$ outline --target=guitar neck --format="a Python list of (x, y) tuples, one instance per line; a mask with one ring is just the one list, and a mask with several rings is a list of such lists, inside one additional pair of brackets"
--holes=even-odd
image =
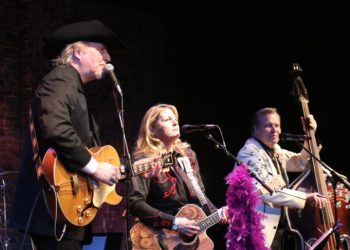
[(168, 171), (170, 166), (173, 165), (173, 161), (172, 154), (167, 154), (165, 155), (161, 155), (163, 156), (159, 159), (151, 159), (150, 161), (142, 163), (136, 164), (135, 164), (132, 166), (134, 174), (133, 172), (134, 177), (135, 176), (144, 173), (153, 169), (158, 166), (160, 166), (161, 167), (163, 171)]
[(218, 211), (215, 212), (209, 216), (202, 220), (197, 223), (196, 226), (200, 227), (200, 229), (199, 233), (201, 233), (219, 222), (220, 222), (221, 218)]
[(138, 175), (145, 172), (149, 171), (156, 167), (158, 164), (159, 166), (160, 161), (152, 161), (154, 162), (150, 162), (134, 165), (133, 164), (134, 175)]

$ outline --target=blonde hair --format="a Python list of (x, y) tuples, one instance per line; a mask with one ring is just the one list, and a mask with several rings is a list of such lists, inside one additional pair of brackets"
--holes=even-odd
[[(163, 110), (168, 109), (172, 111), (175, 115), (178, 121), (179, 116), (178, 112), (175, 106), (167, 104), (158, 104), (148, 109), (143, 118), (140, 126), (139, 133), (133, 153), (133, 158), (137, 159), (145, 157), (156, 156), (164, 153), (164, 146), (161, 140), (155, 137), (152, 131), (156, 122), (158, 119), (160, 114)], [(190, 145), (181, 141), (180, 139), (177, 139), (174, 146), (175, 150), (182, 155), (185, 155), (186, 150), (190, 147)]]
[(76, 42), (66, 45), (59, 56), (57, 58), (52, 60), (52, 62), (53, 66), (64, 65), (69, 65), (72, 63), (74, 51), (75, 49), (84, 48), (88, 46), (88, 43), (86, 42), (79, 41), (77, 42)]

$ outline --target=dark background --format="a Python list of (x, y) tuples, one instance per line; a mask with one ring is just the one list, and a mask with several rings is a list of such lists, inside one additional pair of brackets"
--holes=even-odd
[[(316, 135), (323, 147), (320, 154), (323, 161), (339, 172), (349, 176), (347, 148), (348, 136), (348, 94), (346, 90), (349, 81), (350, 53), (348, 46), (350, 41), (348, 14), (350, 10), (348, 3), (324, 3), (305, 1), (230, 2), (216, 1), (196, 1), (170, 2), (166, 1), (128, 2), (102, 0), (98, 1), (9, 1), (0, 1), (0, 12), (2, 16), (0, 44), (0, 84), (0, 167), (5, 170), (17, 170), (23, 131), (27, 125), (26, 120), (31, 94), (37, 83), (49, 68), (47, 59), (42, 56), (41, 45), (41, 36), (66, 23), (92, 19), (99, 19), (114, 30), (129, 47), (128, 51), (111, 51), (114, 66), (125, 96), (125, 112), (127, 139), (131, 151), (143, 113), (151, 106), (161, 102), (175, 104), (179, 111), (181, 124), (216, 124), (220, 126), (229, 151), (235, 155), (250, 135), (250, 120), (254, 111), (267, 106), (277, 107), (282, 117), (283, 132), (302, 133), (300, 119), (302, 112), (300, 105), (290, 93), (293, 87), (290, 72), (293, 63), (299, 63), (303, 70), (302, 78), (308, 91), (310, 112), (315, 116), (318, 123)], [(224, 177), (232, 170), (234, 162), (198, 131), (181, 137), (189, 142), (197, 153), (208, 195), (217, 206), (224, 205), (226, 188)], [(104, 142), (115, 146), (122, 156), (120, 129), (112, 97), (110, 81), (106, 79), (101, 83), (92, 83), (87, 87), (91, 108), (95, 112), (101, 128)], [(225, 228), (213, 228), (208, 231), (219, 249), (223, 249)], [(15, 176), (7, 176), (9, 202), (15, 186)], [(286, 148), (299, 150), (295, 143), (283, 143)], [(220, 135), (217, 130), (213, 130), (213, 136), (221, 142)]]

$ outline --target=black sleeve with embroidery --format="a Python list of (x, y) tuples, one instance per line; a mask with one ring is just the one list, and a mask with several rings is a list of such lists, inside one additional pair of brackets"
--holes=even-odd
[(175, 216), (171, 214), (172, 210), (166, 211), (168, 206), (166, 201), (161, 196), (157, 197), (158, 189), (160, 188), (153, 188), (150, 192), (150, 187), (157, 186), (158, 182), (158, 178), (153, 177), (151, 178), (145, 178), (138, 176), (134, 176), (136, 177), (132, 177), (132, 190), (130, 198), (130, 210), (131, 214), (138, 217), (144, 224), (158, 228), (171, 228)]
[[(132, 190), (130, 198), (130, 210), (131, 214), (139, 218), (144, 224), (158, 228), (171, 228), (176, 215), (182, 207), (190, 203), (200, 206), (198, 199), (189, 195), (189, 190), (179, 174), (174, 170), (177, 166), (177, 162), (175, 159), (174, 166), (167, 172), (162, 172), (155, 176), (148, 178), (137, 176), (132, 177)], [(202, 181), (196, 156), (193, 151), (189, 150), (187, 154), (193, 169), (193, 173), (197, 180), (200, 187), (205, 195), (205, 189)], [(209, 208), (211, 212), (216, 211), (216, 208), (208, 198), (206, 197)]]

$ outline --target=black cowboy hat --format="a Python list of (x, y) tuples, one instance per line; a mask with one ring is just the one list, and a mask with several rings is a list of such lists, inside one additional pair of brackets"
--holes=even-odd
[(124, 44), (117, 36), (114, 32), (102, 24), (102, 22), (98, 20), (91, 20), (89, 21), (85, 21), (73, 23), (63, 26), (57, 29), (47, 36), (43, 38), (44, 44), (43, 52), (45, 56), (49, 58), (53, 58), (59, 55), (59, 54), (66, 45), (79, 41), (97, 42), (106, 45), (110, 49), (125, 49), (126, 47)]

